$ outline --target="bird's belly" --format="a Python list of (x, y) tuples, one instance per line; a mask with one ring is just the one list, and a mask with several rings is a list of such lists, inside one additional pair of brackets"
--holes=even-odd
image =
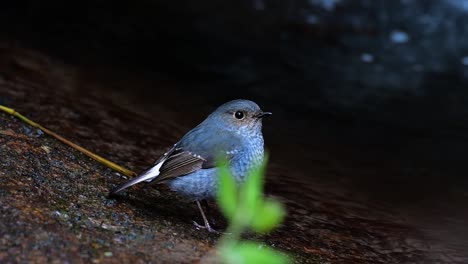
[(169, 181), (168, 182), (169, 187), (174, 191), (181, 194), (193, 199), (198, 200), (212, 198), (216, 195), (217, 187), (218, 184), (216, 168), (212, 168), (208, 169), (201, 169), (185, 176), (181, 176)]

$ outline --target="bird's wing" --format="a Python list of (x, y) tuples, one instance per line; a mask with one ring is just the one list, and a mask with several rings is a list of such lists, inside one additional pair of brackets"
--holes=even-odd
[(201, 156), (195, 153), (193, 153), (182, 148), (177, 148), (164, 162), (159, 170), (159, 174), (154, 180), (155, 183), (180, 176), (186, 175), (200, 169), (205, 167), (203, 165), (207, 160)]
[(236, 135), (223, 131), (218, 130), (214, 133), (205, 127), (202, 130), (197, 127), (184, 136), (177, 144), (175, 151), (165, 160), (160, 169), (160, 175), (155, 180), (155, 182), (159, 182), (173, 178), (186, 175), (200, 169), (214, 168), (218, 155), (223, 155), (229, 161), (237, 148), (240, 146), (240, 138)]
[(114, 189), (111, 194), (117, 193), (131, 186), (144, 181), (149, 182), (159, 182), (189, 174), (197, 170), (202, 169), (211, 168), (215, 166), (215, 162), (217, 155), (225, 155), (225, 158), (229, 161), (240, 145), (240, 138), (225, 131), (219, 131), (213, 134), (213, 130), (207, 129), (202, 129), (198, 126), (188, 133), (156, 162), (154, 166), (128, 182), (121, 185)]

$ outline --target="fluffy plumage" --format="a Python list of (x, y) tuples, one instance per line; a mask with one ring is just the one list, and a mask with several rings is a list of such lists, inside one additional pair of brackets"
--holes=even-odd
[[(264, 144), (261, 130), (263, 117), (272, 113), (261, 111), (257, 104), (248, 100), (234, 100), (220, 106), (201, 123), (186, 134), (167, 152), (157, 160), (153, 167), (128, 182), (123, 184), (112, 191), (111, 194), (119, 192), (131, 186), (141, 182), (167, 183), (172, 190), (185, 195), (197, 201), (213, 197), (217, 190), (217, 171), (215, 165), (215, 159), (221, 155), (227, 159), (231, 170), (237, 182), (242, 183), (248, 170), (254, 166), (262, 162), (264, 154)], [(209, 225), (205, 218), (205, 226)]]

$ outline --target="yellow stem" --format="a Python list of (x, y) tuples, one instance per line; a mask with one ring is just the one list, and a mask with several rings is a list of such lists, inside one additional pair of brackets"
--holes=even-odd
[(14, 109), (0, 105), (0, 110), (18, 118), (28, 124), (43, 131), (45, 133), (55, 138), (65, 144), (81, 152), (89, 157), (110, 168), (114, 170), (127, 176), (134, 176), (137, 174), (132, 171), (122, 167), (84, 148), (78, 145), (77, 145), (70, 141), (40, 125), (32, 121), (14, 110)]

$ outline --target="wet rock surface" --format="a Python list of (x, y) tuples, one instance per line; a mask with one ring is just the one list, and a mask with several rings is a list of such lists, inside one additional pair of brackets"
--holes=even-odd
[[(208, 256), (216, 243), (218, 236), (195, 229), (191, 222), (198, 219), (198, 213), (195, 206), (160, 186), (150, 187), (138, 186), (115, 199), (108, 199), (107, 194), (110, 189), (126, 179), (122, 176), (16, 119), (2, 112), (0, 121), (0, 263), (13, 263), (25, 261), (38, 262), (153, 263), (196, 263)], [(282, 226), (271, 234), (261, 236), (247, 235), (248, 239), (258, 240), (294, 255), (298, 263), (421, 263), (434, 262), (447, 263), (466, 262), (464, 252), (446, 246), (428, 238), (423, 230), (407, 219), (407, 212), (361, 195), (340, 179), (339, 175), (354, 174), (362, 175), (375, 173), (380, 166), (390, 166), (377, 158), (369, 159), (350, 145), (334, 141), (333, 137), (317, 131), (303, 130), (293, 121), (286, 130), (281, 121), (271, 121), (269, 132), (267, 120), (265, 127), (267, 140), (272, 156), (267, 178), (267, 192), (285, 203), (289, 215)], [(204, 117), (211, 109), (210, 99), (197, 101), (175, 89), (183, 84), (167, 80), (151, 84), (165, 89), (164, 98), (153, 98), (150, 103), (127, 91), (117, 89), (107, 90), (119, 81), (118, 77), (97, 79), (82, 68), (77, 68), (57, 62), (44, 55), (5, 44), (1, 49), (0, 101), (57, 133), (123, 166), (139, 171), (148, 166), (183, 134)], [(289, 133), (319, 138), (304, 145), (298, 136), (286, 142), (278, 138)], [(223, 226), (223, 221), (219, 214), (214, 214)], [(144, 85), (135, 78), (133, 85)]]

